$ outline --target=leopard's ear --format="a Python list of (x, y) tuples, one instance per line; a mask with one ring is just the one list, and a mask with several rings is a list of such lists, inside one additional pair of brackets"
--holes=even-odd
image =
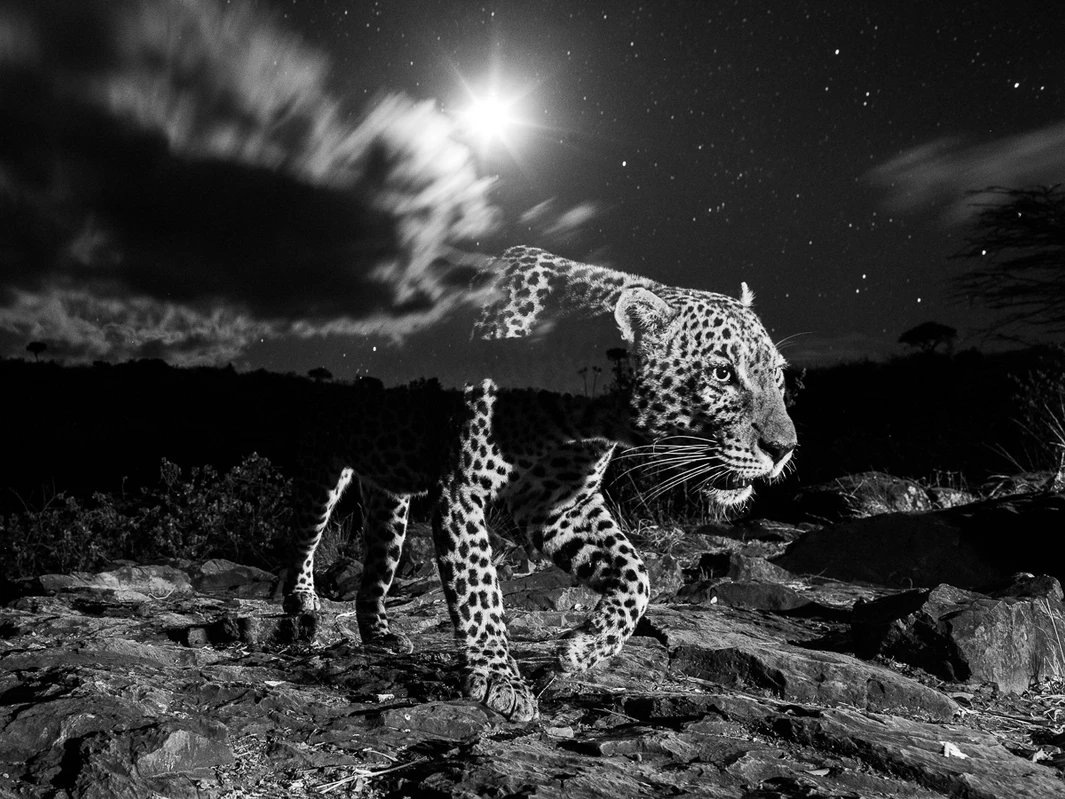
[(740, 303), (744, 306), (749, 308), (753, 306), (755, 296), (746, 282), (741, 282), (741, 290)]
[(635, 343), (645, 335), (654, 335), (666, 327), (676, 316), (678, 311), (652, 291), (643, 287), (638, 286), (626, 288), (622, 291), (615, 307), (614, 315), (623, 338), (626, 342)]

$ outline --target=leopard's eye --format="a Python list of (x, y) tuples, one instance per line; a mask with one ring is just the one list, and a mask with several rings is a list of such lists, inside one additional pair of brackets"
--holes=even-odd
[(719, 364), (714, 366), (711, 370), (711, 375), (714, 380), (721, 383), (728, 383), (733, 381), (734, 377), (734, 370), (728, 365)]

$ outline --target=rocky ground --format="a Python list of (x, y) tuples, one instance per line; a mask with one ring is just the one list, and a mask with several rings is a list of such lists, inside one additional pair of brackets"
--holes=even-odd
[(396, 657), (360, 649), (350, 598), (359, 565), (339, 563), (321, 583), (335, 597), (317, 618), (281, 617), (273, 575), (228, 562), (122, 565), (100, 574), (48, 575), (17, 587), (0, 612), (0, 797), (406, 797), (855, 797), (1065, 797), (1065, 610), (1050, 542), (1065, 529), (1065, 495), (1040, 492), (970, 504), (877, 487), (868, 502), (861, 482), (845, 486), (845, 502), (805, 523), (762, 522), (679, 531), (645, 527), (633, 533), (651, 568), (656, 600), (622, 654), (588, 673), (562, 677), (549, 668), (555, 640), (581, 619), (595, 596), (512, 550), (501, 565), (515, 654), (540, 691), (541, 720), (515, 725), (458, 696), (459, 664), (424, 530), (415, 528), (391, 607), (395, 627), (416, 641), (414, 654)]

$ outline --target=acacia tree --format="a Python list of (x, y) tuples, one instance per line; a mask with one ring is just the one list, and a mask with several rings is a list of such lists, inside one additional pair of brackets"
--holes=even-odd
[(43, 342), (39, 341), (32, 341), (26, 346), (26, 350), (32, 353), (35, 357), (35, 361), (39, 361), (39, 355), (47, 349), (47, 345)]
[(1065, 332), (1065, 186), (1059, 185), (1020, 189), (993, 187), (972, 193), (988, 199), (974, 204), (979, 209), (964, 247), (953, 257), (973, 259), (975, 266), (957, 279), (957, 288), (963, 296), (980, 299), (991, 309), (1002, 312), (1000, 325), (1027, 324), (1051, 333)]
[(904, 332), (898, 339), (900, 343), (913, 347), (918, 348), (923, 352), (934, 352), (941, 343), (948, 352), (952, 349), (954, 339), (956, 338), (957, 332), (955, 328), (932, 321), (921, 324)]

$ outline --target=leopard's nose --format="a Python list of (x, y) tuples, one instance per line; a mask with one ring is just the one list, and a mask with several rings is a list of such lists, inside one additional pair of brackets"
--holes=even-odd
[(758, 444), (761, 449), (769, 455), (774, 464), (780, 463), (788, 454), (794, 450), (797, 444), (796, 440), (792, 439), (788, 440), (781, 440), (773, 438), (763, 438), (759, 439)]

